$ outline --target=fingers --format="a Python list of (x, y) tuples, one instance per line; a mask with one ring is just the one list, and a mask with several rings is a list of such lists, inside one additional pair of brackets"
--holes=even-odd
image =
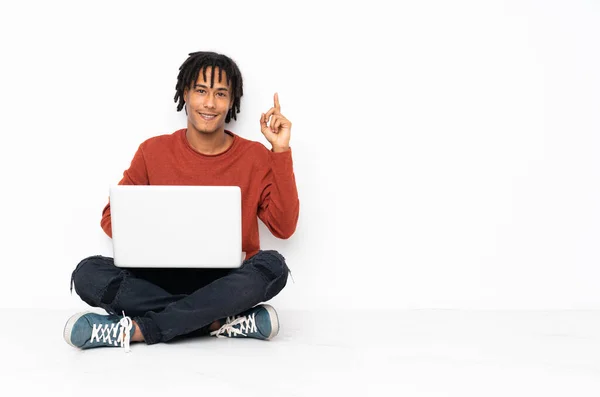
[(274, 133), (278, 133), (281, 127), (282, 128), (291, 128), (291, 122), (286, 118), (282, 115), (275, 115), (271, 120), (269, 127)]
[(261, 127), (261, 131), (266, 132), (264, 131), (276, 132), (279, 125), (280, 126), (282, 122), (278, 120), (280, 116), (273, 116), (269, 122), (265, 114), (262, 114), (261, 117), (260, 121)]
[(275, 115), (272, 117), (269, 124), (267, 124), (269, 120), (268, 119), (264, 113), (261, 116), (260, 120), (261, 128), (262, 131), (269, 130), (272, 132), (276, 132), (281, 125), (283, 116)]
[(274, 106), (277, 110), (278, 114), (280, 112), (281, 108), (279, 101), (278, 93), (275, 93), (274, 96)]
[(283, 121), (282, 118), (282, 116), (275, 115), (271, 120), (270, 125), (271, 130), (275, 133), (277, 133)]
[(273, 97), (274, 101), (274, 106), (265, 113), (261, 114), (261, 129), (265, 129), (267, 128), (276, 134), (280, 127), (288, 125), (289, 121), (281, 114), (281, 105), (280, 105), (278, 93), (276, 92)]
[(260, 118), (260, 129), (263, 130), (266, 128), (267, 128), (267, 120), (264, 113), (261, 113)]
[(271, 116), (275, 114), (277, 114), (275, 108), (271, 108), (270, 110), (265, 113), (266, 121), (268, 121)]
[(264, 113), (262, 114), (261, 115), (260, 123), (261, 125), (261, 131), (263, 131), (263, 132), (269, 129), (268, 125), (267, 124), (268, 119), (267, 118)]
[(269, 123), (269, 119), (274, 115), (280, 115), (280, 109), (281, 109), (278, 96), (278, 93), (274, 93), (274, 107), (270, 108), (267, 112), (262, 115), (261, 116), (261, 126), (264, 118), (264, 123)]

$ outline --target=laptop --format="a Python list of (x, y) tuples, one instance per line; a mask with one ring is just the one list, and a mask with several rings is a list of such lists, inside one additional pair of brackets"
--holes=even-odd
[(168, 268), (239, 268), (246, 256), (242, 251), (241, 190), (238, 186), (173, 186), (151, 185), (116, 185), (110, 187), (110, 197), (114, 264), (119, 267)]

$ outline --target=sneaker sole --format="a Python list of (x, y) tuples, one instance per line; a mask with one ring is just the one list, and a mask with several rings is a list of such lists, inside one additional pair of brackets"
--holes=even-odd
[(74, 315), (70, 317), (65, 326), (63, 333), (64, 338), (66, 342), (70, 345), (74, 347), (79, 348), (79, 346), (74, 345), (71, 340), (71, 336), (73, 327), (74, 325), (82, 316), (91, 312), (87, 311), (89, 312), (81, 312)]
[(270, 305), (266, 304), (261, 305), (266, 309), (269, 314), (271, 321), (272, 329), (270, 335), (268, 336), (266, 340), (269, 340), (276, 336), (279, 332), (279, 322), (278, 315), (274, 308)]

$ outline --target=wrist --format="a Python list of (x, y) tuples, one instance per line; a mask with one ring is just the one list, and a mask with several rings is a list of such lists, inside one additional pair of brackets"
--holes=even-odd
[(280, 152), (284, 152), (290, 149), (290, 147), (288, 146), (283, 146), (285, 147), (279, 146), (273, 146), (272, 148), (272, 152), (276, 152), (276, 153)]

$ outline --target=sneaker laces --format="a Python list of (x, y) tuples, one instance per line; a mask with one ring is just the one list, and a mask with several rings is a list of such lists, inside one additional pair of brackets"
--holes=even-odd
[[(225, 324), (215, 331), (214, 331), (209, 334), (218, 338), (231, 337), (232, 335), (237, 336), (247, 336), (247, 333), (257, 332), (257, 329), (255, 319), (255, 313), (250, 314), (252, 315), (237, 317), (227, 317)], [(227, 336), (223, 335), (227, 332)], [(234, 327), (239, 326), (239, 329)]]
[(111, 344), (118, 346), (119, 342), (126, 352), (130, 352), (130, 339), (131, 337), (130, 332), (133, 326), (132, 320), (123, 313), (122, 311), (123, 317), (118, 323), (106, 324), (93, 324), (92, 333), (90, 342), (94, 342), (94, 341)]

